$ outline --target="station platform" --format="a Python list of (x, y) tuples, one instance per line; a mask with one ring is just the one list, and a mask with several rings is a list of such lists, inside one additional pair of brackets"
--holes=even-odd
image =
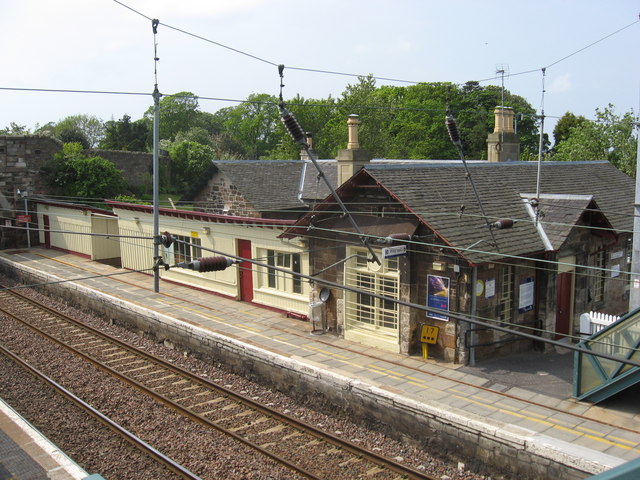
[(0, 480), (37, 480), (41, 479), (62, 480), (81, 480), (89, 478), (89, 474), (76, 464), (10, 407), (0, 399)]
[(310, 392), (316, 389), (326, 396), (334, 392), (336, 405), (347, 401), (360, 403), (370, 417), (401, 426), (403, 435), (431, 435), (436, 446), (482, 462), (532, 478), (581, 479), (603, 472), (640, 457), (640, 407), (637, 401), (637, 393), (597, 405), (571, 399), (571, 354), (566, 352), (533, 353), (466, 366), (444, 363), (418, 356), (397, 355), (346, 340), (330, 334), (317, 335), (310, 324), (261, 307), (172, 283), (160, 282), (160, 292), (154, 293), (152, 276), (125, 270), (78, 256), (44, 248), (0, 251), (0, 271), (15, 270), (35, 284), (48, 284), (71, 291), (77, 296), (92, 297), (154, 324), (156, 329), (164, 329), (194, 348), (207, 348), (249, 358), (253, 371), (266, 372), (271, 366), (274, 378), (279, 376), (282, 383), (305, 382)]

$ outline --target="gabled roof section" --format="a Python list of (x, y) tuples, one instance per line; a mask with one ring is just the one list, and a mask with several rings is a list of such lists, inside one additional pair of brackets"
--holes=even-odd
[[(344, 199), (349, 198), (355, 186), (370, 183), (384, 189), (411, 213), (472, 264), (497, 261), (495, 254), (521, 256), (536, 255), (549, 249), (541, 237), (520, 193), (536, 191), (538, 165), (534, 162), (506, 162), (502, 163), (468, 162), (468, 167), (488, 218), (483, 217), (463, 165), (459, 162), (436, 162), (410, 163), (378, 162), (367, 165), (335, 191)], [(565, 194), (589, 196), (571, 203), (575, 207), (582, 207), (580, 213), (599, 208), (602, 215), (598, 221), (605, 229), (612, 226), (615, 231), (631, 230), (635, 186), (633, 180), (607, 162), (543, 162), (541, 166), (541, 193)], [(303, 235), (312, 216), (335, 207), (333, 199), (328, 196), (311, 212), (300, 219), (295, 226), (287, 230), (283, 236)], [(580, 219), (572, 217), (559, 222), (546, 221), (556, 244), (568, 235), (564, 227), (552, 229), (550, 223), (569, 223), (569, 230)], [(492, 230), (498, 246), (492, 245), (492, 236), (486, 224), (503, 219), (515, 220), (513, 228)], [(558, 218), (560, 205), (549, 203), (549, 215)]]
[[(612, 230), (612, 226), (608, 219), (603, 215), (592, 195), (562, 194), (542, 194), (538, 200), (537, 212), (538, 210), (537, 227), (547, 250), (557, 251), (562, 247), (571, 232), (582, 219), (587, 226), (599, 229)], [(531, 207), (527, 209), (532, 221), (536, 223), (536, 210)], [(528, 203), (531, 198), (535, 197), (535, 194), (521, 194), (522, 198)]]
[(303, 167), (303, 161), (256, 161), (247, 160), (243, 161), (215, 161), (217, 167), (245, 199), (259, 211), (269, 211), (287, 209), (298, 207), (302, 204), (298, 199), (298, 188)]
[[(311, 161), (289, 160), (214, 160), (211, 165), (201, 177), (195, 180), (188, 192), (182, 197), (182, 201), (193, 201), (211, 178), (218, 173), (222, 173), (237, 190), (257, 211), (268, 212), (298, 208), (304, 203), (312, 203), (326, 197), (330, 192), (323, 180), (319, 178), (318, 172)], [(337, 179), (337, 160), (316, 160), (330, 184), (335, 188)]]

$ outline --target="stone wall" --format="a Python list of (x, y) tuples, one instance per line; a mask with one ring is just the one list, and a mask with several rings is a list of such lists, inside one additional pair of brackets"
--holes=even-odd
[[(62, 149), (62, 143), (50, 137), (33, 135), (17, 136), (6, 136), (0, 136), (0, 191), (6, 196), (17, 189), (26, 190), (31, 194), (41, 194), (45, 195), (51, 193), (45, 179), (40, 173), (43, 165)], [(152, 190), (153, 155), (150, 153), (95, 149), (90, 149), (83, 152), (87, 156), (100, 156), (110, 161), (121, 171), (128, 185), (135, 190)], [(163, 179), (169, 179), (170, 160), (168, 156), (162, 154), (159, 159), (161, 168), (161, 184), (164, 184)]]
[(197, 211), (208, 213), (234, 215), (232, 216), (261, 217), (261, 215), (240, 193), (237, 189), (222, 173), (218, 172), (212, 177), (194, 200), (194, 205)]
[[(54, 154), (62, 148), (61, 144), (57, 141), (48, 137), (18, 135), (14, 136), (0, 135), (0, 216), (3, 220), (0, 229), (0, 248), (16, 247), (23, 244), (27, 245), (27, 231), (22, 228), (25, 224), (16, 224), (15, 215), (25, 213), (23, 199), (16, 191), (27, 192), (29, 196), (33, 194), (46, 194), (50, 193), (45, 177), (41, 173), (42, 166), (52, 158)], [(31, 231), (32, 243), (36, 240)]]
[[(17, 190), (33, 195), (49, 195), (53, 192), (42, 172), (42, 168), (58, 152), (62, 149), (62, 143), (50, 137), (34, 135), (0, 135), (0, 217), (6, 220), (15, 218), (15, 214), (24, 212), (23, 199), (17, 194)], [(86, 156), (100, 156), (110, 161), (121, 171), (130, 189), (136, 194), (149, 193), (153, 191), (152, 173), (153, 169), (153, 157), (152, 153), (92, 149), (83, 151)], [(0, 227), (0, 249), (27, 243), (26, 233), (17, 224), (7, 228)], [(165, 185), (169, 181), (162, 181), (169, 178), (170, 158), (163, 154), (160, 158), (161, 173), (160, 184)], [(32, 242), (37, 239), (33, 237)]]
[(37, 136), (0, 136), (0, 191), (6, 196), (10, 192), (14, 192), (18, 189), (34, 193), (44, 194), (48, 193), (48, 188), (44, 177), (40, 174), (42, 166), (54, 156), (62, 147), (61, 143), (49, 137)]
[[(90, 157), (98, 156), (106, 159), (113, 163), (118, 169), (122, 171), (128, 186), (140, 193), (151, 193), (153, 188), (153, 153), (97, 149), (87, 149), (83, 153)], [(170, 171), (170, 158), (166, 155), (160, 155), (159, 160), (161, 173), (160, 184), (163, 185), (167, 183)]]

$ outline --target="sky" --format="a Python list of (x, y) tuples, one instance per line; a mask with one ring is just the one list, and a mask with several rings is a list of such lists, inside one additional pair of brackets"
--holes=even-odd
[[(162, 95), (186, 91), (215, 100), (199, 99), (200, 110), (213, 112), (246, 99), (251, 93), (279, 94), (280, 82), (277, 65), (284, 64), (284, 99), (299, 95), (307, 99), (339, 97), (349, 83), (357, 83), (357, 75), (375, 75), (378, 85), (410, 85), (416, 82), (451, 82), (459, 84), (478, 79), (482, 85), (502, 85), (512, 93), (522, 96), (539, 112), (545, 110), (545, 132), (551, 132), (556, 120), (568, 111), (595, 120), (597, 111), (613, 103), (616, 114), (640, 110), (640, 0), (484, 0), (459, 0), (455, 2), (425, 0), (0, 0), (0, 129), (14, 122), (30, 129), (77, 114), (93, 115), (105, 121), (120, 119), (126, 114), (136, 121), (154, 103), (151, 94), (156, 82)], [(35, 91), (31, 89), (126, 92), (122, 94)], [(155, 43), (151, 20), (159, 19)]]

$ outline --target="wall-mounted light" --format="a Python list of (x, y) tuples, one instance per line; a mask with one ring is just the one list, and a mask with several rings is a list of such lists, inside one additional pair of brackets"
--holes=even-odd
[(133, 219), (138, 226), (140, 223), (140, 218), (138, 217), (133, 217)]
[(208, 235), (212, 232), (211, 231), (210, 227), (206, 226), (202, 228), (204, 235)]
[(445, 269), (445, 264), (441, 262), (433, 262), (432, 265), (432, 269), (436, 271), (444, 271)]

